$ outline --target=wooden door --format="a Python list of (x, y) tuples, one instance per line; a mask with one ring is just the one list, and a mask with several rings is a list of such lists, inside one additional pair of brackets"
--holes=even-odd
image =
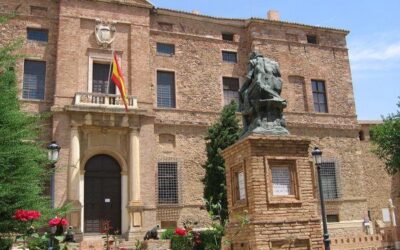
[(120, 167), (117, 161), (111, 157), (106, 155), (98, 155), (91, 158), (86, 164), (85, 169), (84, 192), (84, 225), (85, 233), (103, 233), (102, 225), (104, 221), (109, 220), (114, 232), (116, 230), (121, 231), (121, 182)]

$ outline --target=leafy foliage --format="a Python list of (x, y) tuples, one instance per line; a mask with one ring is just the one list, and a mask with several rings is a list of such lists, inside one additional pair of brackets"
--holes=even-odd
[(371, 130), (371, 138), (377, 147), (374, 149), (374, 153), (382, 160), (384, 161), (387, 172), (392, 175), (396, 174), (400, 169), (400, 96), (399, 101), (397, 105), (399, 109), (396, 114), (391, 114), (387, 116), (384, 120), (383, 124), (375, 125)]
[(163, 239), (171, 239), (174, 234), (174, 230), (173, 228), (169, 228), (167, 229), (161, 234), (160, 238)]
[(232, 101), (229, 105), (226, 105), (223, 109), (219, 119), (213, 126), (209, 128), (206, 138), (207, 142), (206, 144), (207, 160), (204, 167), (206, 171), (205, 177), (203, 181), (204, 185), (204, 197), (208, 203), (207, 209), (213, 216), (217, 214), (222, 225), (228, 217), (227, 199), (227, 195), (225, 175), (225, 166), (224, 160), (220, 154), (221, 151), (233, 144), (238, 140), (240, 131), (239, 125), (235, 113), (237, 109), (236, 103)]
[[(39, 117), (21, 112), (17, 94), (18, 93), (16, 75), (14, 71), (17, 56), (13, 52), (22, 42), (17, 41), (0, 48), (0, 92), (2, 96), (0, 99), (0, 234), (10, 232), (20, 231), (24, 228), (13, 220), (12, 216), (17, 209), (39, 210), (43, 213), (42, 219), (46, 221), (49, 217), (50, 207), (50, 203), (47, 197), (43, 196), (44, 181), (48, 180), (50, 172), (45, 169), (48, 162), (44, 148), (37, 140), (39, 131), (38, 126)], [(6, 19), (4, 16), (0, 20), (0, 28)]]

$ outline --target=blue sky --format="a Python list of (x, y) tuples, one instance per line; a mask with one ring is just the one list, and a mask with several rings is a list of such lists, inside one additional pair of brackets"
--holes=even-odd
[(400, 0), (386, 0), (382, 1), (376, 0), (149, 0), (157, 7), (169, 8), (187, 11), (197, 10), (203, 14), (215, 16), (243, 18), (256, 17), (265, 17), (268, 10), (272, 9), (280, 11), (281, 20), (328, 27), (342, 28), (350, 31), (347, 40), (349, 50), (358, 119), (363, 120), (381, 119), (381, 115), (386, 115), (397, 110), (396, 104), (400, 95)]

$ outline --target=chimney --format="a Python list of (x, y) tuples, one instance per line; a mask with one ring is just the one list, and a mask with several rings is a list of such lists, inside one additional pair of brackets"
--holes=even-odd
[(198, 10), (192, 10), (192, 14), (200, 15), (200, 11)]
[(270, 20), (275, 21), (279, 21), (280, 19), (279, 12), (275, 10), (269, 10), (267, 13), (267, 19)]

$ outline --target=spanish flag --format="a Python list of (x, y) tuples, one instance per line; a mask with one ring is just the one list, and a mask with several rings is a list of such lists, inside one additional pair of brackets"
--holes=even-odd
[(117, 86), (120, 92), (122, 100), (123, 100), (126, 112), (127, 111), (128, 111), (127, 105), (128, 101), (127, 97), (127, 93), (123, 77), (122, 71), (119, 65), (116, 52), (114, 52), (113, 59), (112, 68), (112, 72), (111, 79), (113, 83)]

